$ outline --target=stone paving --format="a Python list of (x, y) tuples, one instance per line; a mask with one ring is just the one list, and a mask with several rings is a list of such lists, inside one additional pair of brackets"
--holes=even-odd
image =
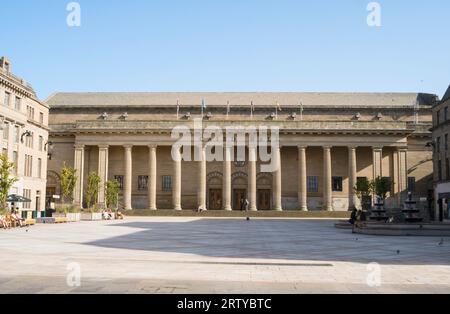
[[(430, 237), (384, 237), (353, 235), (350, 231), (334, 229), (334, 220), (266, 219), (233, 219), (153, 217), (149, 218), (133, 217), (124, 221), (102, 222), (84, 222), (61, 225), (37, 225), (28, 229), (0, 230), (0, 293), (256, 293), (450, 293), (450, 238), (445, 239)], [(66, 282), (74, 283), (79, 270), (80, 275), (80, 287)], [(379, 267), (371, 268), (370, 263), (378, 263)]]

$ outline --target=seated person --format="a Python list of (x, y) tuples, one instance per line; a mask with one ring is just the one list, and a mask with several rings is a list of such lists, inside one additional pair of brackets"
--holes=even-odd
[(119, 220), (123, 220), (124, 219), (124, 215), (119, 211), (117, 211), (117, 219)]
[(21, 218), (19, 215), (18, 210), (13, 210), (11, 216), (15, 221), (19, 223), (19, 225), (21, 228), (24, 227), (25, 219)]
[(0, 224), (6, 231), (6, 229), (10, 229), (11, 227), (10, 223), (9, 222), (6, 217), (7, 216), (1, 215), (0, 216)]

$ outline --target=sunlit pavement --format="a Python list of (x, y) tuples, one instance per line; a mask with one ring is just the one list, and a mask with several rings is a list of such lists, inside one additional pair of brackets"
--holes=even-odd
[(0, 293), (256, 293), (450, 293), (450, 240), (430, 237), (384, 237), (353, 235), (350, 231), (335, 229), (333, 220), (259, 219), (211, 219), (155, 217), (151, 218), (129, 218), (124, 221), (102, 222), (84, 222), (60, 225), (37, 225), (28, 229), (0, 230)]

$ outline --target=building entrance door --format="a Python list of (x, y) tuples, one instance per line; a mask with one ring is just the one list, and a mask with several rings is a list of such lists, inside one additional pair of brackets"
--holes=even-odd
[(222, 190), (220, 189), (210, 189), (209, 194), (209, 209), (212, 210), (221, 210), (222, 208)]
[(247, 198), (247, 190), (243, 189), (235, 189), (233, 193), (233, 209), (236, 210), (241, 210), (241, 202)]
[(258, 210), (270, 210), (271, 208), (271, 190), (265, 189), (260, 189), (262, 190), (258, 190)]

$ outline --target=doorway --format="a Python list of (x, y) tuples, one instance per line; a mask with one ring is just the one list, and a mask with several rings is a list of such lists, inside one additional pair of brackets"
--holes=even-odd
[(220, 189), (210, 189), (209, 192), (209, 209), (212, 210), (221, 210), (223, 205), (222, 204), (222, 190)]
[(236, 210), (241, 210), (241, 200), (243, 200), (247, 199), (247, 190), (245, 189), (235, 189), (233, 192), (233, 209)]
[(258, 210), (271, 210), (271, 190), (267, 189), (262, 189), (258, 190)]

